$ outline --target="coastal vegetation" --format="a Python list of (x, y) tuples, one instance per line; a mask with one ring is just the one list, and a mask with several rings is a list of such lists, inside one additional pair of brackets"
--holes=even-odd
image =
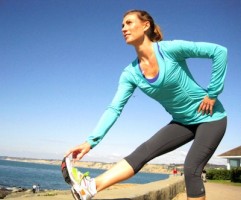
[(230, 170), (222, 169), (211, 169), (207, 171), (207, 179), (212, 180), (221, 180), (225, 182), (237, 183), (241, 183), (241, 168), (235, 168)]

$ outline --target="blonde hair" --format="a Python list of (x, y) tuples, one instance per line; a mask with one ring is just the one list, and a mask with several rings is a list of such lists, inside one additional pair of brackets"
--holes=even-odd
[(127, 11), (124, 15), (124, 17), (129, 14), (134, 13), (136, 13), (138, 17), (141, 21), (149, 21), (150, 25), (150, 27), (147, 31), (146, 33), (149, 39), (153, 42), (157, 42), (163, 40), (163, 35), (161, 30), (159, 26), (156, 24), (155, 23), (153, 19), (148, 12), (141, 10), (129, 10), (131, 11)]

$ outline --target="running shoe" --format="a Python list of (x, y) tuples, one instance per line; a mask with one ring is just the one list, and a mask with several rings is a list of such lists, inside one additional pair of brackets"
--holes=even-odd
[(77, 168), (73, 167), (72, 166), (70, 161), (69, 158), (65, 157), (62, 162), (61, 168), (62, 170), (62, 172), (65, 182), (71, 185), (71, 192), (75, 200), (89, 200), (97, 193), (96, 190), (95, 180), (90, 178), (89, 176), (89, 172), (84, 173), (84, 174), (79, 171), (78, 170)]

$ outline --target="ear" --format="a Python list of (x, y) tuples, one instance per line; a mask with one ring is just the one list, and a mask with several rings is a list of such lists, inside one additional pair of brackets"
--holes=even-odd
[(146, 31), (150, 28), (150, 22), (149, 21), (145, 21), (143, 24), (143, 28), (145, 32)]

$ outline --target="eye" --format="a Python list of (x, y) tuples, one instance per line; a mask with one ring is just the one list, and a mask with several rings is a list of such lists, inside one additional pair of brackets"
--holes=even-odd
[(131, 25), (132, 23), (132, 21), (130, 20), (126, 20), (122, 25), (122, 27), (123, 29), (125, 25)]
[(128, 20), (127, 19), (126, 24), (130, 25), (132, 22), (133, 21)]

